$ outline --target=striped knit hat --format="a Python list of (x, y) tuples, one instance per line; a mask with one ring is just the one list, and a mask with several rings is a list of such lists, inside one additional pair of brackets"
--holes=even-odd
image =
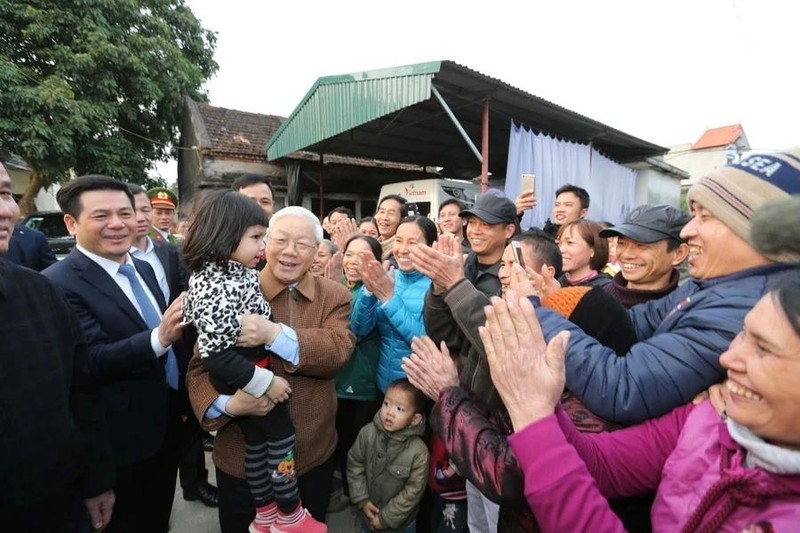
[(688, 190), (687, 199), (689, 203), (696, 202), (700, 204), (746, 241), (750, 242), (750, 223), (754, 211), (768, 201), (800, 194), (800, 147), (782, 152), (768, 153), (752, 153), (745, 156), (737, 163), (727, 165), (712, 172), (702, 178)]

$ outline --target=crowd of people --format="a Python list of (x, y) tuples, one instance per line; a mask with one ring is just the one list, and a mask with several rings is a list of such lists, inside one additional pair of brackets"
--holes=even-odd
[[(402, 196), (380, 198), (374, 217), (357, 220), (347, 207), (335, 207), (323, 220), (299, 205), (275, 210), (273, 185), (261, 175), (242, 175), (225, 191), (205, 192), (194, 199), (185, 219), (176, 221), (177, 195), (166, 187), (147, 190), (102, 175), (81, 176), (66, 183), (56, 196), (77, 247), (61, 262), (48, 255), (34, 231), (14, 229), (19, 214), (8, 175), (0, 164), (0, 310), (4, 348), (0, 394), (6, 438), (0, 440), (0, 522), (11, 531), (167, 532), (177, 479), (184, 498), (217, 508), (223, 533), (325, 532), (327, 513), (351, 507), (363, 532), (674, 531), (794, 531), (800, 523), (800, 309), (800, 151), (752, 154), (703, 176), (688, 192), (689, 214), (669, 205), (639, 205), (618, 225), (589, 220), (590, 197), (584, 189), (568, 184), (557, 191), (552, 214), (543, 228), (520, 229), (522, 214), (539, 203), (529, 190), (513, 200), (491, 189), (468, 205), (452, 198), (439, 206), (436, 219), (411, 214)], [(209, 484), (204, 449), (211, 448), (217, 486)]]

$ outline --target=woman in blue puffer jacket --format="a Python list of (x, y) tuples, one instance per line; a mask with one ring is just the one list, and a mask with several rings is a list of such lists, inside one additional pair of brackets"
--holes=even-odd
[(378, 387), (383, 393), (391, 382), (406, 376), (401, 367), (402, 358), (411, 354), (410, 344), (413, 338), (426, 335), (422, 315), (425, 295), (431, 283), (430, 279), (415, 270), (410, 257), (411, 248), (420, 244), (430, 245), (438, 238), (434, 222), (423, 216), (410, 216), (403, 219), (397, 229), (392, 255), (397, 259), (398, 268), (385, 271), (380, 263), (366, 253), (360, 262), (360, 272), (365, 288), (364, 295), (355, 301), (351, 316), (351, 328), (357, 337), (365, 336), (377, 326), (380, 338), (380, 355), (377, 374)]

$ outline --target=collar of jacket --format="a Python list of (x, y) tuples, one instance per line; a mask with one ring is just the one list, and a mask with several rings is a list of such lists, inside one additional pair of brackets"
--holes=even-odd
[[(269, 267), (266, 266), (261, 272), (261, 280), (260, 282), (262, 290), (268, 301), (272, 301), (276, 297), (283, 291), (288, 289), (290, 286), (285, 284), (274, 277)], [(316, 289), (315, 278), (312, 273), (306, 272), (294, 287), (303, 297), (310, 301), (314, 301)]]
[(413, 282), (420, 278), (425, 276), (421, 272), (414, 270), (406, 272), (399, 269), (395, 270), (397, 276), (404, 278), (409, 282)]
[(692, 278), (695, 283), (703, 289), (705, 289), (720, 283), (731, 281), (757, 275), (767, 275), (785, 270), (797, 268), (797, 265), (785, 263), (776, 263), (744, 269), (728, 275), (710, 279), (704, 279), (700, 280)]
[(472, 276), (477, 277), (479, 274), (488, 273), (493, 275), (499, 278), (500, 260), (490, 266), (482, 271), (478, 269), (478, 255), (472, 250), (468, 255), (465, 261), (465, 273), (468, 273), (467, 278), (474, 281)]

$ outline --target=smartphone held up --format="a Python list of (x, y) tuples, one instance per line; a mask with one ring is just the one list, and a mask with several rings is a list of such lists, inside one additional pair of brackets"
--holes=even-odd
[(521, 187), (520, 192), (525, 192), (530, 190), (535, 196), (535, 174), (521, 174)]
[(515, 258), (516, 263), (520, 265), (525, 270), (525, 265), (524, 260), (522, 254), (522, 250), (521, 245), (519, 241), (511, 241), (512, 248)]

